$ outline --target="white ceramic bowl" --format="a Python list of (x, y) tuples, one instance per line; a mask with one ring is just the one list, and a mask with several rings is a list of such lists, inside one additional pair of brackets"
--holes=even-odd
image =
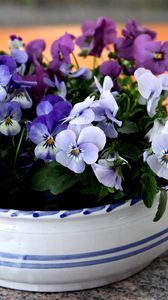
[(31, 212), (8, 210), (0, 210), (0, 286), (23, 290), (38, 291), (69, 291), (97, 287), (126, 278), (142, 269), (150, 263), (157, 257), (168, 249), (168, 208), (160, 221), (155, 223), (153, 220), (158, 202), (157, 198), (151, 210), (147, 209), (144, 205), (142, 201), (136, 201), (130, 200), (126, 202), (121, 202), (116, 205), (108, 205), (96, 208), (73, 211), (45, 212)]

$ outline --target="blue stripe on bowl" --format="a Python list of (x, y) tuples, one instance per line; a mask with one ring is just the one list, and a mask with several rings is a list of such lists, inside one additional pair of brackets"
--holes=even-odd
[(168, 241), (168, 236), (152, 244), (142, 248), (123, 254), (106, 258), (99, 259), (95, 260), (83, 261), (78, 262), (62, 263), (55, 263), (51, 264), (37, 263), (39, 264), (33, 263), (32, 263), (12, 262), (10, 261), (0, 261), (0, 266), (10, 267), (12, 268), (31, 269), (62, 269), (71, 268), (84, 267), (96, 265), (118, 261), (128, 258), (129, 258), (147, 251), (156, 247)]
[(168, 228), (166, 229), (161, 231), (146, 238), (139, 240), (135, 242), (131, 243), (121, 246), (103, 250), (90, 252), (85, 253), (81, 253), (62, 255), (37, 255), (17, 254), (0, 252), (0, 258), (15, 259), (21, 259), (27, 261), (31, 260), (32, 261), (45, 261), (68, 260), (86, 258), (101, 256), (107, 255), (118, 252), (131, 249), (149, 242), (154, 240), (168, 233)]

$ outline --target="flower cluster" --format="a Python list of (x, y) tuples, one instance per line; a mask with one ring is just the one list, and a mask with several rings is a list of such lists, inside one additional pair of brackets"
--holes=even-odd
[[(156, 40), (156, 33), (140, 25), (134, 20), (129, 20), (119, 37), (114, 21), (106, 17), (101, 17), (96, 20), (86, 21), (82, 26), (81, 36), (77, 37), (67, 32), (52, 43), (50, 61), (46, 60), (44, 53), (47, 43), (42, 39), (37, 39), (25, 44), (20, 36), (11, 35), (9, 39), (9, 53), (0, 52), (0, 183), (2, 193), (6, 195), (0, 206), (23, 209), (71, 209), (108, 203), (134, 198), (141, 197), (148, 208), (152, 206), (156, 193), (160, 192), (160, 203), (155, 217), (156, 221), (162, 216), (166, 203), (166, 193), (164, 188), (168, 179), (168, 102), (166, 98), (168, 94), (168, 41), (162, 42)], [(80, 65), (77, 54), (84, 63), (88, 56), (93, 57), (93, 65), (88, 68)]]

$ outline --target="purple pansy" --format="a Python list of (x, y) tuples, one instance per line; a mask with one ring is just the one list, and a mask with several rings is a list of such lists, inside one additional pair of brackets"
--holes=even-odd
[(45, 115), (50, 113), (50, 112), (54, 110), (57, 111), (57, 116), (58, 114), (60, 115), (59, 120), (60, 118), (60, 122), (68, 116), (72, 108), (72, 106), (70, 102), (65, 102), (64, 99), (59, 96), (50, 94), (52, 95), (48, 95), (42, 98), (41, 102), (37, 105), (36, 110), (37, 117), (38, 116)]
[(48, 73), (48, 69), (47, 67), (43, 67), (41, 63), (42, 63), (43, 56), (42, 54), (46, 47), (46, 44), (44, 40), (42, 39), (36, 39), (27, 44), (26, 49), (27, 52), (29, 57), (29, 60), (32, 61), (35, 67), (35, 72), (31, 75), (27, 75), (25, 78), (26, 80), (35, 81), (37, 82), (37, 87), (33, 88), (32, 92), (36, 95), (39, 99), (43, 97), (45, 89), (48, 87), (45, 83), (44, 80), (45, 77), (49, 77)]
[(8, 136), (13, 136), (19, 133), (21, 129), (19, 122), (21, 119), (22, 114), (19, 103), (14, 102), (11, 102), (7, 103), (1, 103), (0, 108), (0, 132), (5, 135)]
[(66, 33), (58, 39), (53, 42), (51, 46), (51, 54), (53, 59), (50, 64), (50, 68), (55, 72), (59, 70), (60, 70), (61, 66), (65, 64), (65, 66), (70, 64), (71, 62), (70, 54), (73, 52), (74, 48), (74, 41), (75, 37), (72, 34)]
[(39, 65), (42, 60), (42, 54), (46, 47), (46, 44), (44, 40), (42, 39), (35, 39), (37, 40), (33, 40), (26, 45), (26, 50), (30, 60), (34, 62), (35, 66)]
[(124, 58), (130, 60), (134, 59), (134, 42), (136, 38), (140, 35), (144, 34), (148, 34), (153, 40), (156, 36), (156, 33), (147, 28), (145, 28), (143, 27), (134, 20), (132, 19), (128, 20), (128, 21), (126, 25), (126, 28), (122, 30), (122, 33), (123, 37), (120, 37), (115, 40), (115, 49), (119, 58)]
[(155, 74), (159, 74), (163, 73), (168, 70), (168, 42), (160, 43), (162, 42), (157, 41), (153, 41), (149, 35), (145, 34), (142, 35), (138, 37), (137, 37), (134, 43), (134, 57), (138, 66), (141, 66), (150, 70)]
[(0, 85), (2, 86), (6, 86), (9, 82), (11, 78), (12, 74), (11, 76), (9, 69), (7, 65), (0, 65)]
[(97, 161), (98, 157), (98, 152), (104, 148), (106, 142), (106, 138), (102, 130), (98, 128), (93, 126), (81, 127), (81, 132), (79, 127), (74, 126), (67, 129), (61, 132), (57, 136), (56, 141), (56, 145), (59, 150), (56, 154), (56, 161), (68, 168), (76, 173), (82, 173), (85, 168), (85, 164), (92, 164)]
[(100, 73), (105, 76), (107, 75), (111, 77), (113, 80), (117, 78), (121, 72), (122, 69), (118, 62), (119, 61), (110, 60), (108, 61), (106, 61), (101, 64), (99, 68)]
[(56, 135), (61, 131), (65, 129), (66, 129), (67, 125), (65, 124), (61, 124), (60, 121), (61, 112), (57, 110), (52, 110), (49, 114), (40, 116), (35, 119), (29, 127), (28, 129), (29, 131), (28, 135), (30, 140), (37, 145), (35, 148), (35, 156), (38, 158), (45, 160), (55, 160), (55, 156), (57, 151), (56, 142)]
[(129, 19), (127, 23), (126, 24), (126, 28), (122, 30), (122, 35), (125, 37), (129, 37), (127, 36), (134, 38), (132, 37), (136, 37), (141, 34), (146, 34), (150, 35), (153, 40), (156, 36), (156, 32), (151, 30), (152, 29), (146, 28), (142, 26), (136, 21), (133, 19)]
[(93, 56), (100, 57), (102, 50), (114, 41), (116, 37), (116, 28), (115, 24), (112, 20), (107, 17), (99, 17), (96, 21), (90, 20), (86, 21), (82, 26), (82, 36), (78, 37), (76, 41), (77, 45), (78, 45), (82, 48), (84, 48), (88, 49), (88, 54)]
[(168, 134), (161, 134), (156, 136), (155, 136), (152, 141), (152, 149), (153, 153), (152, 155), (148, 155), (146, 160), (148, 164), (155, 174), (156, 174), (160, 177), (167, 179), (168, 179)]
[(4, 65), (8, 66), (10, 74), (13, 74), (16, 70), (17, 66), (16, 62), (11, 56), (5, 55), (0, 55), (0, 65)]
[(122, 190), (121, 182), (122, 180), (121, 176), (117, 173), (117, 171), (113, 166), (113, 165), (110, 160), (106, 159), (101, 159), (96, 163), (92, 164), (92, 168), (96, 177), (100, 183), (101, 183), (107, 187), (111, 188), (115, 188), (117, 190)]

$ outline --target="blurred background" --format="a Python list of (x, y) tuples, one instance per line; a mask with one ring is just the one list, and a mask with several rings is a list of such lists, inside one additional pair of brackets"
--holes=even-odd
[(0, 0), (0, 27), (13, 26), (25, 26), (44, 25), (71, 24), (81, 23), (87, 19), (94, 19), (100, 16), (105, 15), (120, 23), (126, 22), (130, 18), (134, 18), (141, 22), (149, 23), (150, 22), (168, 22), (168, 0), (7, 0), (9, 1)]

